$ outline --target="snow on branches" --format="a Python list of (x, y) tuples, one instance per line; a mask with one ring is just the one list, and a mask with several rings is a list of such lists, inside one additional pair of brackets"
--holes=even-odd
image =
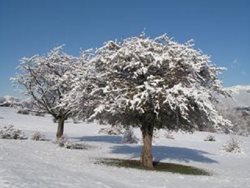
[(96, 51), (95, 57), (91, 60), (95, 67), (96, 84), (99, 90), (98, 95), (102, 95), (98, 105), (90, 118), (105, 119), (109, 123), (113, 124), (119, 122), (125, 125), (132, 125), (143, 126), (144, 121), (150, 121), (157, 128), (179, 129), (191, 131), (202, 127), (207, 120), (218, 129), (231, 123), (218, 115), (212, 103), (214, 92), (222, 94), (226, 94), (223, 89), (221, 83), (217, 78), (218, 75), (222, 69), (217, 67), (210, 62), (210, 58), (200, 51), (193, 48), (193, 42), (188, 42), (184, 44), (180, 44), (164, 35), (156, 38), (136, 37), (129, 38), (119, 42), (110, 41)]
[(165, 128), (169, 130), (178, 130), (191, 131), (199, 129), (204, 130), (207, 126), (215, 130), (227, 130), (231, 123), (218, 114), (213, 105), (215, 93), (227, 95), (218, 79), (218, 75), (223, 69), (212, 64), (209, 57), (200, 51), (195, 49), (192, 41), (182, 44), (176, 42), (164, 35), (154, 38), (147, 38), (144, 34), (137, 37), (128, 38), (120, 42), (112, 41), (107, 42), (104, 46), (96, 50), (84, 51), (78, 59), (62, 52), (60, 47), (54, 49), (46, 56), (34, 56), (30, 58), (23, 58), (20, 66), (21, 74), (17, 75), (15, 80), (26, 88), (27, 94), (31, 95), (36, 103), (38, 108), (53, 115), (58, 122), (57, 138), (62, 137), (64, 120), (71, 114), (85, 120), (98, 120), (102, 123), (107, 123), (113, 125), (120, 125), (126, 127), (133, 126), (141, 128), (143, 140), (143, 147), (141, 157), (142, 166), (153, 169), (153, 158), (151, 154), (153, 131), (157, 129)]
[(73, 64), (77, 59), (63, 52), (62, 51), (62, 45), (53, 49), (45, 56), (35, 55), (29, 58), (25, 57), (21, 59), (21, 62), (18, 68), (20, 72), (13, 80), (15, 82), (20, 85), (24, 87), (26, 95), (31, 96), (35, 104), (38, 109), (51, 114), (54, 116), (58, 115), (61, 108), (57, 108), (63, 95), (70, 89), (68, 82), (68, 78), (72, 69)]
[(33, 107), (37, 109), (31, 109), (37, 111), (51, 114), (55, 119), (59, 121), (62, 127), (61, 131), (63, 131), (64, 120), (68, 118), (71, 114), (71, 109), (69, 108), (66, 109), (66, 106), (62, 106), (62, 100), (65, 94), (71, 90), (70, 81), (73, 75), (72, 72), (75, 68), (74, 68), (78, 61), (78, 58), (72, 56), (67, 54), (62, 51), (62, 45), (51, 50), (48, 54), (44, 56), (40, 55), (35, 55), (29, 58), (25, 57), (21, 59), (21, 63), (18, 67), (19, 71), (15, 78), (11, 79), (17, 84), (20, 85), (24, 88), (25, 94), (32, 97)]
[(226, 95), (220, 81), (216, 78), (222, 69), (217, 67), (210, 62), (210, 58), (200, 51), (195, 49), (192, 41), (182, 44), (176, 42), (165, 35), (154, 38), (149, 38), (144, 35), (138, 37), (128, 38), (120, 42), (109, 41), (102, 47), (95, 50), (83, 51), (81, 56), (77, 58), (62, 52), (62, 46), (54, 48), (45, 56), (36, 55), (29, 58), (23, 58), (19, 67), (20, 72), (14, 80), (25, 88), (27, 94), (31, 96), (40, 112), (42, 111), (52, 114), (56, 120), (62, 118), (64, 120), (70, 115), (74, 115), (86, 120), (99, 120), (103, 123), (108, 123), (113, 125), (120, 124), (126, 126), (135, 126), (142, 127), (146, 124), (151, 124), (155, 128), (166, 128), (172, 130), (180, 130), (192, 131), (196, 129), (202, 129), (209, 124), (216, 129), (223, 129), (231, 123), (218, 114), (213, 105), (214, 93), (218, 93)]

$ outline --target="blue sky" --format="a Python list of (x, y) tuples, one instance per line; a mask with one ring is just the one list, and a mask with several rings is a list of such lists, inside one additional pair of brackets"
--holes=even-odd
[(239, 84), (244, 85), (250, 85), (250, 1), (246, 0), (147, 0), (56, 0), (0, 0), (0, 96), (5, 95), (10, 95), (19, 96), (18, 92), (12, 87), (9, 78), (15, 75), (17, 66), (21, 57), (47, 53), (50, 49), (58, 45), (65, 44), (65, 51), (73, 55), (79, 55), (80, 48), (85, 49), (98, 47), (108, 40), (125, 38), (131, 36), (138, 35), (145, 29), (146, 34), (153, 37), (166, 33), (179, 42), (185, 42), (190, 39), (194, 39), (196, 47), (200, 49), (205, 53), (211, 56), (213, 63), (219, 66), (227, 67), (228, 69), (221, 77), (225, 86), (230, 86)]

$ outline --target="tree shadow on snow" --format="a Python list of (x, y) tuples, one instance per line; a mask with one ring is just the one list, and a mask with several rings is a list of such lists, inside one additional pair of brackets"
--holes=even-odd
[[(158, 146), (153, 146), (152, 152), (154, 157), (155, 162), (156, 161), (160, 161), (165, 159), (174, 160), (185, 162), (187, 162), (187, 163), (191, 161), (206, 163), (218, 163), (217, 161), (210, 158), (204, 155), (211, 155), (210, 153), (203, 151), (189, 148), (179, 147)], [(123, 145), (119, 146), (113, 146), (112, 149), (112, 153), (119, 154), (132, 154), (134, 159), (140, 157), (141, 151), (141, 146), (136, 146), (134, 147), (126, 145)]]
[(122, 137), (120, 136), (106, 135), (102, 135), (104, 136), (90, 136), (76, 137), (72, 137), (72, 139), (75, 139), (81, 141), (96, 142), (102, 142), (116, 144), (121, 144), (122, 142)]

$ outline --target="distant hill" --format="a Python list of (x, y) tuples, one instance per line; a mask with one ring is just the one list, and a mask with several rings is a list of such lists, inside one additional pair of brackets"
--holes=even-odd
[(235, 86), (226, 88), (231, 95), (232, 98), (224, 98), (220, 97), (219, 99), (219, 103), (217, 106), (217, 108), (225, 118), (229, 119), (234, 125), (233, 130), (237, 133), (243, 135), (249, 135), (250, 133), (250, 85), (245, 85), (247, 86)]
[(19, 103), (19, 99), (16, 98), (11, 96), (2, 96), (4, 97), (0, 97), (0, 107), (10, 107), (14, 106), (18, 101)]
[(238, 85), (240, 86), (235, 86), (227, 88), (227, 90), (231, 93), (232, 97), (232, 99), (227, 99), (225, 102), (232, 107), (250, 107), (250, 85), (242, 86)]

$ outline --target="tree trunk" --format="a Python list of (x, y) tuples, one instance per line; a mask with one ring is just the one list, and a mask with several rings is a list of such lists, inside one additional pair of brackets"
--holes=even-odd
[(58, 121), (58, 126), (56, 136), (58, 140), (63, 134), (64, 130), (64, 123), (65, 119), (63, 118), (59, 118)]
[(151, 126), (147, 126), (143, 127), (143, 125), (141, 129), (142, 133), (143, 141), (143, 146), (141, 156), (141, 165), (146, 168), (151, 169), (155, 168), (153, 166), (152, 145), (153, 129), (153, 127)]

